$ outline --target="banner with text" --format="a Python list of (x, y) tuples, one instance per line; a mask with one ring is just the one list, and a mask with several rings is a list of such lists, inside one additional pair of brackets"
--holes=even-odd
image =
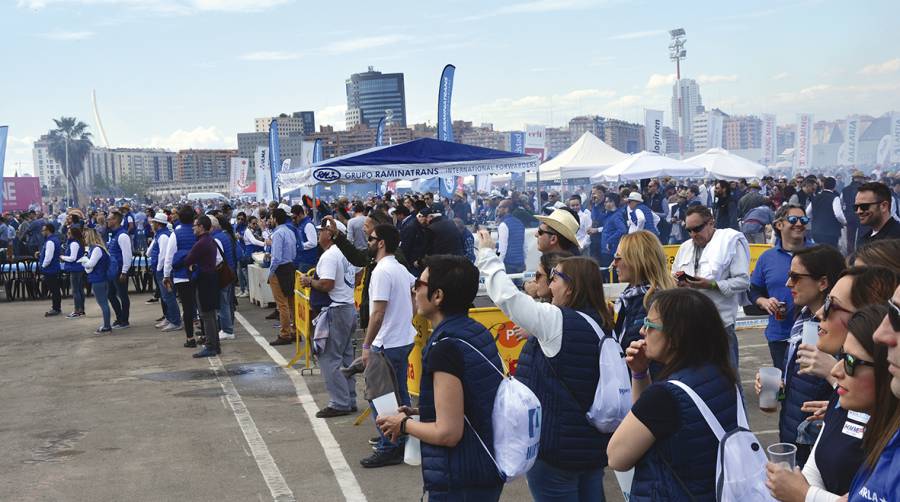
[(257, 146), (254, 159), (256, 175), (255, 177), (257, 190), (256, 195), (257, 202), (269, 202), (274, 200), (271, 181), (271, 169), (269, 161), (269, 149), (261, 146)]
[(844, 141), (840, 148), (838, 159), (838, 164), (844, 166), (855, 167), (858, 163), (859, 140), (860, 122), (859, 118), (851, 118), (846, 121), (846, 127), (844, 137)]
[(546, 155), (546, 144), (545, 140), (546, 136), (546, 128), (542, 125), (526, 125), (524, 149), (525, 154), (538, 157), (539, 162), (544, 162)]
[[(525, 154), (525, 133), (521, 131), (515, 131), (508, 133), (510, 134), (509, 141), (509, 152)], [(525, 183), (525, 173), (511, 173), (511, 182), (514, 187), (524, 187)]]
[(774, 164), (777, 160), (777, 141), (776, 116), (773, 114), (763, 114), (762, 117), (762, 164), (768, 166)]
[(710, 113), (708, 121), (708, 148), (722, 148), (724, 117), (717, 113)]
[(23, 211), (31, 208), (40, 209), (42, 204), (40, 181), (38, 177), (4, 177), (0, 192), (3, 202), (3, 211)]
[(793, 163), (793, 169), (795, 174), (807, 174), (811, 166), (811, 141), (813, 122), (813, 114), (798, 114), (796, 129), (795, 147)]
[(664, 112), (660, 110), (655, 110), (645, 109), (645, 151), (661, 154), (665, 154), (663, 131), (663, 124)]
[(248, 175), (249, 166), (249, 162), (247, 158), (235, 157), (230, 158), (230, 176), (229, 191), (232, 196), (237, 196), (244, 195), (244, 191), (248, 188), (251, 182)]

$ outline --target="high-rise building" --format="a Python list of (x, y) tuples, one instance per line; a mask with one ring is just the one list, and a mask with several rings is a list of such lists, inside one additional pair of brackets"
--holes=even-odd
[(777, 151), (776, 155), (779, 155), (786, 149), (794, 147), (795, 140), (796, 126), (793, 125), (776, 126)]
[(762, 120), (758, 117), (752, 116), (734, 116), (725, 118), (723, 126), (724, 134), (723, 148), (730, 150), (741, 150), (761, 148), (762, 142)]
[(662, 131), (665, 142), (665, 153), (668, 154), (679, 153), (679, 143), (678, 136), (674, 129), (664, 125)]
[(643, 128), (640, 124), (632, 123), (617, 119), (607, 118), (604, 122), (604, 134), (603, 138), (606, 143), (618, 150), (625, 153), (636, 153), (642, 150), (644, 141), (643, 132)]
[(388, 110), (392, 111), (391, 121), (394, 126), (405, 128), (407, 121), (405, 99), (404, 74), (400, 73), (382, 74), (369, 65), (368, 72), (353, 74), (346, 81), (347, 111), (345, 117), (347, 130), (351, 129), (359, 124), (364, 124), (371, 128), (375, 128), (380, 120), (387, 114)]
[(65, 186), (65, 175), (62, 163), (56, 161), (49, 153), (49, 146), (50, 144), (48, 136), (44, 135), (33, 144), (33, 164), (35, 174), (39, 177), (40, 183), (43, 187), (50, 187), (58, 183), (62, 186)]
[(464, 144), (481, 147), (502, 150), (508, 150), (509, 137), (509, 133), (494, 131), (491, 124), (482, 124), (482, 127), (471, 127), (458, 134), (456, 132), (456, 128), (454, 128), (454, 134), (455, 138), (459, 143)]
[[(237, 133), (238, 151), (238, 156), (249, 160), (249, 168), (255, 168), (255, 156), (256, 148), (261, 146), (268, 148), (269, 143), (268, 138), (268, 132), (256, 132), (252, 133)], [(293, 133), (283, 136), (279, 129), (279, 149), (280, 157), (283, 161), (287, 159), (292, 159), (291, 167), (296, 167), (301, 164), (302, 154), (302, 143), (305, 136), (299, 133)]]
[(224, 180), (227, 184), (230, 176), (230, 158), (238, 156), (238, 150), (215, 149), (211, 150), (191, 150), (180, 150), (176, 157), (176, 180), (182, 182), (207, 182)]
[(585, 132), (589, 132), (601, 139), (604, 139), (604, 121), (603, 117), (597, 116), (578, 116), (570, 119), (568, 126), (572, 142), (577, 141)]
[(315, 132), (315, 127), (314, 112), (310, 111), (294, 112), (291, 116), (283, 113), (275, 117), (264, 117), (255, 119), (255, 132), (269, 134), (270, 124), (273, 119), (277, 121), (279, 137), (285, 137), (292, 133), (304, 135), (305, 134), (311, 134)]
[(705, 112), (698, 85), (694, 79), (681, 79), (676, 81), (673, 87), (673, 94), (671, 106), (672, 112), (673, 128), (683, 143), (684, 151), (689, 151), (692, 137), (694, 117), (698, 114)]
[(115, 185), (125, 180), (147, 183), (165, 183), (177, 181), (176, 160), (176, 152), (159, 149), (129, 148), (96, 148), (91, 149), (85, 169), (87, 173), (86, 183), (93, 183), (101, 179), (108, 185)]
[[(717, 109), (713, 109), (695, 115), (692, 124), (692, 132), (690, 136), (690, 148), (685, 144), (685, 151), (694, 151), (701, 152), (714, 147), (719, 147), (723, 146), (724, 126), (716, 132), (711, 126), (711, 122), (715, 116), (717, 120), (723, 121), (729, 116)], [(719, 133), (719, 137), (714, 139), (711, 135)]]
[[(334, 131), (333, 128), (322, 127), (320, 132), (303, 138), (308, 141), (322, 139), (323, 155), (325, 159), (347, 154), (374, 147), (376, 128), (369, 128), (364, 123), (344, 131)], [(383, 138), (384, 144), (397, 144), (413, 140), (413, 130), (395, 125), (385, 126)]]
[(563, 128), (547, 127), (545, 130), (545, 143), (547, 159), (553, 158), (563, 151), (570, 147), (573, 143), (571, 131), (567, 128)]

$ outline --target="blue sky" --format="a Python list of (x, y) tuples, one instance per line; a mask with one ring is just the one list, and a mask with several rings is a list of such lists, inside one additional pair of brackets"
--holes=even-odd
[(668, 124), (673, 68), (667, 57), (668, 28), (686, 28), (688, 56), (682, 76), (699, 79), (704, 103), (734, 114), (776, 112), (779, 123), (792, 123), (797, 112), (813, 112), (817, 119), (839, 119), (855, 112), (877, 115), (900, 108), (900, 34), (896, 28), (896, 2), (888, 1), (851, 2), (822, 0), (756, 2), (581, 0), (483, 1), (459, 0), (431, 1), (171, 0), (3, 0), (0, 4), (0, 58), (4, 70), (0, 82), (0, 123), (11, 126), (5, 173), (31, 170), (31, 143), (51, 127), (54, 116), (73, 115), (94, 126), (89, 94), (95, 89), (111, 146), (153, 146), (171, 148), (235, 147), (237, 132), (253, 131), (253, 118), (284, 112), (315, 110), (317, 122), (343, 128), (344, 79), (372, 65), (383, 72), (405, 72), (409, 123), (436, 120), (437, 82), (446, 62), (457, 65), (452, 118), (493, 123), (500, 129), (521, 129), (526, 122), (560, 126), (577, 114), (597, 114), (641, 122), (644, 108), (665, 109)]

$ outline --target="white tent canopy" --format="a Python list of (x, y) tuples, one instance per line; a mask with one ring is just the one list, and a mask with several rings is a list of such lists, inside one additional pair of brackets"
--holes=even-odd
[(659, 177), (663, 176), (700, 178), (706, 176), (707, 172), (706, 168), (656, 154), (650, 152), (642, 151), (626, 159), (591, 177), (591, 182), (611, 181), (634, 180)]
[(768, 169), (762, 165), (740, 156), (731, 153), (724, 149), (718, 148), (712, 148), (703, 153), (687, 159), (684, 162), (706, 168), (710, 175), (718, 179), (731, 180), (737, 180), (742, 178), (749, 179), (753, 178), (760, 179), (769, 174)]
[[(612, 147), (589, 132), (585, 132), (575, 143), (552, 159), (540, 165), (539, 169), (542, 182), (578, 178), (587, 178), (629, 157), (629, 155), (621, 152)], [(506, 182), (510, 179), (508, 175), (492, 176), (492, 182)], [(535, 172), (528, 172), (526, 176), (526, 182), (533, 182), (537, 179)]]

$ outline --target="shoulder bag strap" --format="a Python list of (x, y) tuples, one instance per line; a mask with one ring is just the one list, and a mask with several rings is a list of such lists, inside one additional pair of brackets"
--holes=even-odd
[[(725, 435), (725, 431), (708, 406), (692, 388), (682, 382), (675, 380), (669, 380), (670, 383), (682, 389), (692, 400), (718, 440), (721, 441)], [(741, 402), (737, 407), (742, 408)]]

